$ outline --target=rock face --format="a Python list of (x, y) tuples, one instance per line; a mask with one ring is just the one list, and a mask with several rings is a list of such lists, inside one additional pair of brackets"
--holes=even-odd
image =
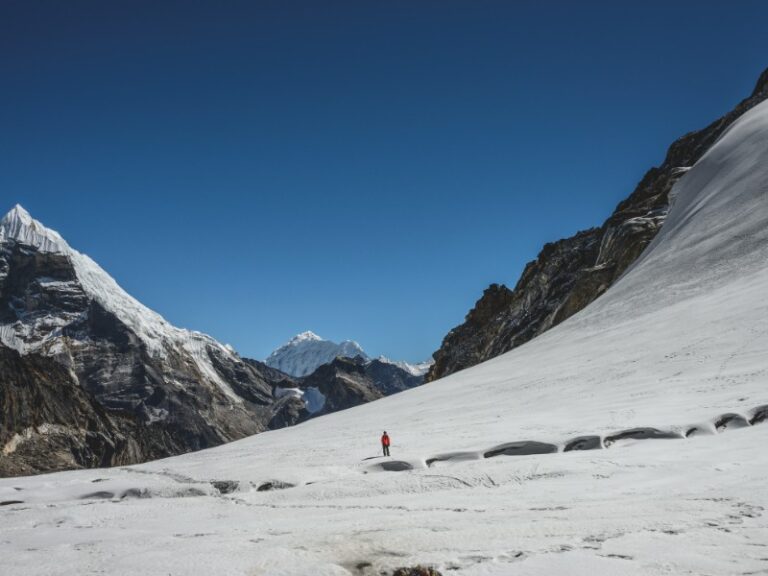
[(424, 373), (421, 369), (410, 366), (406, 368), (397, 363), (390, 362), (383, 359), (375, 359), (365, 363), (364, 369), (366, 374), (370, 379), (375, 387), (385, 396), (400, 392), (420, 385), (424, 383)]
[(340, 410), (368, 402), (418, 386), (424, 382), (423, 375), (414, 374), (395, 363), (379, 359), (369, 360), (359, 356), (353, 358), (337, 357), (330, 363), (321, 366), (310, 375), (300, 380), (301, 389), (316, 389), (326, 398), (323, 410), (312, 415)]
[(122, 430), (138, 424), (128, 414), (116, 414), (113, 418), (81, 388), (69, 370), (51, 358), (37, 354), (32, 354), (22, 357), (16, 350), (0, 347), (0, 373), (3, 377), (0, 392), (0, 412), (3, 416), (0, 439), (3, 450), (0, 459), (0, 476), (34, 473), (43, 470), (59, 470), (83, 466), (105, 466), (115, 463), (136, 461), (141, 448), (123, 434)]
[(530, 262), (513, 290), (498, 284), (491, 285), (467, 315), (464, 323), (449, 332), (433, 356), (435, 361), (425, 380), (432, 381), (487, 360), (519, 346), (578, 312), (606, 291), (638, 257), (653, 239), (663, 224), (670, 204), (670, 192), (673, 185), (710, 147), (738, 117), (768, 97), (768, 69), (760, 77), (753, 93), (730, 112), (702, 130), (685, 135), (672, 144), (662, 165), (649, 170), (629, 197), (621, 203), (601, 227), (580, 232), (569, 238), (545, 245), (535, 261)]
[(291, 424), (298, 418), (290, 403), (278, 401), (273, 391), (290, 378), (262, 364), (241, 359), (233, 350), (202, 334), (176, 328), (129, 296), (92, 260), (70, 248), (59, 235), (31, 218), (19, 205), (0, 221), (0, 475), (28, 474), (59, 469), (135, 463), (217, 445), (271, 428)]
[(314, 415), (324, 414), (348, 408), (381, 398), (385, 395), (376, 386), (373, 380), (366, 372), (366, 360), (360, 357), (354, 358), (338, 357), (330, 363), (319, 366), (315, 372), (302, 380), (302, 388), (309, 390), (314, 389), (322, 395), (322, 406)]

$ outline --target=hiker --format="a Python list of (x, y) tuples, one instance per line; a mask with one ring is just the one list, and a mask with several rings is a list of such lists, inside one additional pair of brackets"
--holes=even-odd
[(390, 444), (390, 438), (388, 435), (386, 431), (384, 431), (382, 436), (381, 438), (381, 442), (384, 456), (389, 456), (390, 454), (389, 450)]

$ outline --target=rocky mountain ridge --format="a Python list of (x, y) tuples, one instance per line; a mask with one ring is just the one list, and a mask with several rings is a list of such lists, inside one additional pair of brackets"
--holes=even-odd
[(274, 416), (271, 381), (242, 360), (232, 350), (201, 334), (176, 328), (129, 296), (88, 257), (70, 248), (60, 235), (37, 222), (20, 206), (14, 207), (0, 222), (0, 475), (26, 474), (76, 467), (134, 463), (212, 446), (266, 430)]
[(368, 359), (359, 355), (354, 358), (339, 356), (327, 363), (321, 364), (311, 374), (301, 377), (294, 377), (269, 367), (258, 361), (248, 359), (244, 360), (261, 370), (268, 370), (274, 385), (273, 393), (280, 408), (274, 410), (276, 416), (270, 423), (271, 429), (299, 423), (314, 417), (320, 416), (369, 402), (419, 386), (424, 383), (423, 374), (414, 374), (404, 369), (395, 363), (378, 359)]
[[(296, 379), (263, 363), (242, 358), (232, 349), (201, 333), (176, 328), (127, 294), (95, 261), (71, 248), (61, 236), (34, 219), (18, 204), (0, 222), (0, 477), (73, 468), (130, 464), (214, 446), (270, 429), (291, 425), (316, 415), (306, 401), (281, 391), (302, 386)], [(365, 402), (382, 394), (371, 379), (363, 383), (371, 388), (361, 395), (350, 395), (340, 378), (338, 390), (324, 383), (328, 401), (321, 413), (348, 406), (357, 398)]]
[(650, 168), (630, 196), (619, 204), (613, 213), (601, 226), (580, 232), (569, 238), (546, 244), (535, 260), (528, 263), (514, 289), (496, 283), (486, 289), (462, 324), (453, 329), (445, 336), (439, 349), (433, 354), (434, 362), (426, 376), (426, 381), (432, 381), (485, 361), (521, 345), (580, 311), (606, 291), (632, 264), (652, 241), (664, 223), (670, 204), (669, 194), (674, 184), (718, 139), (736, 119), (768, 97), (768, 69), (760, 76), (753, 92), (728, 113), (701, 130), (684, 135), (671, 145), (661, 166)]

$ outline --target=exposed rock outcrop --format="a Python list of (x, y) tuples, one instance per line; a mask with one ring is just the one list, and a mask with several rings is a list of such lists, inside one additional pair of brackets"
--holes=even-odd
[(375, 387), (385, 396), (400, 392), (408, 389), (416, 387), (424, 383), (424, 374), (415, 373), (405, 369), (398, 364), (379, 359), (374, 359), (369, 361), (365, 365), (365, 372), (372, 382)]
[(348, 408), (375, 400), (384, 396), (383, 392), (377, 388), (372, 378), (366, 371), (366, 362), (362, 357), (352, 358), (338, 357), (331, 362), (320, 366), (313, 373), (302, 380), (301, 386), (305, 389), (316, 389), (324, 398), (322, 409), (314, 414), (316, 415), (324, 414)]
[(702, 130), (686, 134), (671, 145), (661, 166), (650, 168), (630, 196), (619, 204), (614, 212), (600, 227), (580, 232), (569, 238), (545, 245), (536, 260), (527, 265), (514, 289), (495, 284), (489, 287), (466, 317), (464, 323), (449, 332), (433, 356), (435, 363), (426, 375), (426, 381), (432, 381), (489, 359), (515, 348), (577, 313), (605, 292), (627, 269), (651, 242), (663, 224), (670, 204), (669, 194), (673, 185), (712, 145), (737, 118), (768, 97), (768, 69), (760, 77), (752, 94), (731, 111)]
[[(276, 415), (269, 423), (270, 429), (298, 423), (314, 417), (345, 409), (365, 403), (421, 385), (423, 381), (423, 374), (414, 374), (397, 364), (384, 360), (368, 360), (360, 355), (354, 358), (338, 357), (330, 362), (319, 366), (312, 374), (301, 378), (293, 378), (282, 374), (282, 380), (277, 381), (277, 375), (272, 376), (275, 382), (274, 395), (278, 399), (274, 407)], [(247, 360), (250, 364), (255, 361)]]

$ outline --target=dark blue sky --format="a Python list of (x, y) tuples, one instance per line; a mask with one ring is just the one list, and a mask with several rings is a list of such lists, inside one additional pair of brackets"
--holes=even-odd
[(298, 331), (310, 329), (329, 339), (356, 338), (369, 352), (416, 361), (428, 357), (491, 281), (512, 284), (544, 243), (601, 223), (675, 138), (709, 123), (747, 95), (767, 62), (767, 2), (532, 2), (441, 1), (257, 2), (0, 1), (0, 212), (18, 202), (109, 271), (128, 291), (178, 325), (206, 332), (258, 359)]

